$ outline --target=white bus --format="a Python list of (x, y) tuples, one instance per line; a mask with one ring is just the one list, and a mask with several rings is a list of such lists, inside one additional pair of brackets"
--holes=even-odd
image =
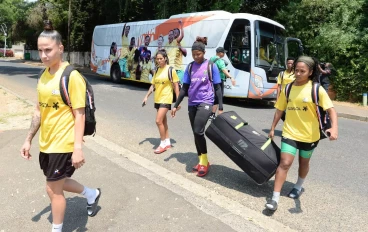
[(285, 30), (281, 24), (267, 18), (255, 15), (243, 13), (231, 13), (223, 11), (210, 11), (184, 14), (172, 15), (169, 19), (124, 23), (96, 26), (94, 30), (91, 51), (91, 70), (99, 74), (108, 77), (115, 82), (119, 82), (123, 79), (150, 83), (155, 69), (154, 56), (158, 50), (163, 48), (168, 51), (170, 63), (178, 72), (183, 72), (188, 64), (193, 61), (191, 54), (191, 47), (197, 36), (208, 37), (205, 57), (208, 59), (216, 54), (216, 47), (224, 47), (227, 52), (223, 59), (228, 63), (227, 68), (236, 80), (236, 86), (232, 86), (230, 80), (226, 81), (224, 96), (228, 97), (262, 99), (271, 99), (276, 97), (277, 87), (277, 74), (286, 68), (285, 62), (288, 56), (298, 57), (302, 52), (302, 44), (300, 40), (295, 38), (284, 38)]

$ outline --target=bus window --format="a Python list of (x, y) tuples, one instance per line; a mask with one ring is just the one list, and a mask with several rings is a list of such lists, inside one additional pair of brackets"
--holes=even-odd
[(284, 41), (282, 34), (283, 33), (282, 29), (274, 25), (267, 23), (259, 21), (257, 30), (257, 40), (258, 44), (256, 46), (256, 66), (263, 66), (270, 67), (271, 71), (274, 68), (281, 68), (281, 69), (285, 68), (285, 64)]
[(250, 39), (250, 22), (245, 19), (235, 19), (225, 41), (224, 48), (228, 51), (227, 55), (232, 63), (234, 68), (249, 72), (250, 70), (250, 48), (251, 44)]

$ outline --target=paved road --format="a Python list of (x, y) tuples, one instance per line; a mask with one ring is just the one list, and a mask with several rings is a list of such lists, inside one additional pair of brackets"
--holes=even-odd
[[(278, 211), (274, 215), (264, 210), (264, 204), (267, 198), (272, 195), (273, 180), (262, 186), (258, 186), (224, 155), (215, 145), (208, 141), (209, 151), (209, 157), (212, 164), (209, 175), (204, 178), (199, 178), (191, 173), (191, 167), (197, 163), (195, 149), (186, 111), (186, 103), (182, 104), (183, 109), (178, 114), (175, 119), (169, 119), (169, 128), (174, 148), (167, 152), (160, 155), (155, 155), (152, 150), (159, 142), (157, 129), (154, 122), (155, 112), (153, 106), (152, 97), (146, 107), (142, 108), (141, 103), (148, 86), (133, 83), (114, 84), (102, 77), (87, 75), (94, 88), (96, 101), (98, 122), (97, 134), (111, 143), (122, 147), (157, 165), (190, 181), (206, 188), (243, 206), (277, 221), (293, 229), (303, 231), (364, 231), (368, 215), (365, 210), (368, 206), (368, 192), (366, 183), (367, 165), (368, 158), (366, 154), (368, 148), (367, 139), (368, 123), (340, 118), (339, 123), (339, 140), (335, 142), (321, 141), (312, 159), (310, 173), (305, 183), (306, 191), (299, 200), (294, 201), (285, 197), (297, 177), (297, 161), (293, 166), (283, 190)], [(36, 85), (36, 78), (40, 68), (5, 62), (0, 62), (0, 84), (35, 102), (36, 96), (34, 89)], [(234, 110), (260, 132), (267, 133), (273, 117), (274, 109), (236, 101), (232, 101), (225, 105), (225, 111)], [(276, 137), (276, 142), (280, 144), (280, 137)], [(163, 174), (162, 178), (170, 178)], [(281, 129), (280, 124), (277, 129)]]

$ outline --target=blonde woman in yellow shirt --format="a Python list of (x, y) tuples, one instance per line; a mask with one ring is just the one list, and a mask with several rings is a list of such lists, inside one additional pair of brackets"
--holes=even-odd
[(94, 216), (97, 212), (97, 206), (101, 193), (100, 189), (91, 189), (82, 185), (71, 178), (75, 170), (83, 167), (85, 160), (82, 148), (85, 120), (85, 112), (86, 84), (79, 72), (75, 70), (71, 72), (68, 89), (71, 103), (73, 107), (72, 109), (64, 103), (61, 97), (59, 87), (62, 73), (69, 63), (62, 60), (62, 56), (64, 49), (61, 36), (57, 31), (53, 29), (50, 21), (46, 21), (44, 31), (38, 36), (38, 46), (39, 56), (46, 67), (39, 80), (37, 85), (38, 97), (38, 102), (32, 119), (31, 126), (25, 141), (21, 149), (21, 156), (25, 159), (31, 159), (30, 149), (32, 140), (40, 128), (39, 143), (40, 150), (39, 159), (39, 164), (46, 178), (46, 189), (51, 202), (52, 220), (52, 232), (61, 232), (62, 230), (66, 205), (66, 201), (64, 195), (64, 191), (82, 194), (87, 200), (87, 215)]
[[(300, 56), (294, 63), (293, 69), (295, 76), (295, 80), (291, 87), (289, 99), (286, 98), (285, 91), (282, 91), (278, 100), (275, 105), (276, 111), (269, 135), (270, 139), (274, 137), (274, 130), (284, 111), (286, 110), (287, 116), (283, 125), (281, 145), (281, 160), (276, 172), (273, 195), (271, 200), (266, 204), (266, 208), (274, 211), (278, 208), (278, 204), (282, 187), (286, 179), (289, 170), (296, 156), (297, 150), (299, 150), (299, 164), (298, 179), (292, 190), (289, 192), (288, 197), (295, 199), (299, 198), (303, 190), (302, 185), (309, 171), (309, 165), (310, 159), (314, 150), (317, 146), (320, 139), (320, 128), (318, 118), (316, 111), (316, 105), (312, 99), (312, 92), (313, 82), (317, 81), (319, 76), (318, 63), (315, 59), (305, 56)], [(331, 122), (331, 128), (325, 131), (330, 134), (329, 139), (336, 140), (338, 136), (337, 114), (329, 97), (324, 89), (321, 86), (318, 91), (319, 93), (319, 105), (328, 112)]]
[[(143, 101), (143, 107), (147, 102), (147, 100), (151, 93), (155, 90), (154, 99), (154, 107), (157, 111), (156, 118), (156, 124), (158, 128), (161, 140), (160, 144), (154, 152), (155, 154), (159, 154), (165, 151), (169, 148), (171, 148), (171, 144), (169, 136), (168, 126), (167, 119), (167, 112), (171, 109), (171, 105), (173, 102), (173, 93), (175, 92), (176, 97), (180, 96), (179, 95), (179, 86), (178, 84), (179, 80), (175, 70), (171, 70), (169, 66), (169, 60), (166, 51), (162, 49), (157, 52), (156, 59), (158, 66), (157, 72), (155, 74), (152, 79), (152, 85), (148, 91)], [(170, 81), (169, 74), (170, 69), (171, 71), (172, 77), (172, 81)]]

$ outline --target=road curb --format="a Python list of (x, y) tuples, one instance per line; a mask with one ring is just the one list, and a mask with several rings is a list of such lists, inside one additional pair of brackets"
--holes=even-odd
[(350, 114), (342, 113), (338, 113), (338, 117), (340, 117), (350, 119), (357, 120), (361, 121), (368, 122), (368, 117), (354, 115)]

